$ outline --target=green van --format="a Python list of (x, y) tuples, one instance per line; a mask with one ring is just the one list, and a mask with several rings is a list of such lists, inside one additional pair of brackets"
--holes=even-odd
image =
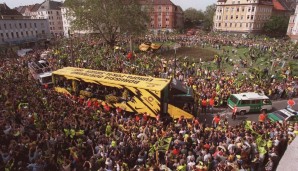
[(290, 108), (286, 108), (284, 109), (278, 110), (268, 114), (268, 119), (269, 119), (273, 122), (281, 122), (281, 123), (285, 121), (291, 124), (297, 123), (298, 121), (298, 112)]
[(237, 111), (237, 113), (243, 115), (247, 113), (252, 112), (270, 111), (272, 108), (272, 103), (271, 101), (266, 95), (258, 93), (250, 92), (245, 92), (247, 93), (233, 94), (228, 98), (228, 105), (232, 110), (236, 105)]

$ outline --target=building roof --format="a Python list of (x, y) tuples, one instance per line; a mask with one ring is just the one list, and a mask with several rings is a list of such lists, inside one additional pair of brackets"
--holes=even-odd
[(29, 10), (32, 12), (36, 12), (39, 8), (41, 5), (42, 4), (40, 4), (36, 3), (38, 4), (30, 5)]
[(48, 10), (60, 10), (61, 6), (62, 8), (63, 3), (61, 2), (54, 1), (50, 0), (46, 0), (40, 5), (41, 6), (37, 9), (41, 11)]
[(281, 4), (278, 0), (272, 0), (273, 4), (275, 10), (284, 11), (286, 10)]
[(13, 9), (17, 10), (19, 13), (23, 14), (28, 6), (20, 6)]
[(15, 9), (10, 9), (5, 3), (1, 3), (3, 4), (0, 4), (0, 15), (22, 15)]
[(281, 5), (282, 5), (285, 10), (294, 11), (296, 7), (296, 4), (298, 4), (296, 1), (284, 0), (278, 0)]
[(143, 5), (148, 5), (146, 4), (155, 5), (176, 5), (170, 0), (139, 0), (139, 3)]

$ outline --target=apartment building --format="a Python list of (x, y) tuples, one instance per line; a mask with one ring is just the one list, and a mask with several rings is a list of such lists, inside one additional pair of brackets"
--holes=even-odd
[(24, 43), (29, 42), (38, 42), (36, 41), (47, 39), (48, 35), (49, 37), (50, 31), (48, 25), (48, 21), (44, 19), (28, 19), (23, 17), (18, 11), (14, 9), (10, 9), (6, 4), (0, 4), (0, 18), (1, 16), (0, 23), (0, 45), (15, 45)]
[(253, 0), (217, 0), (217, 7), (214, 18), (214, 30), (217, 31), (231, 32), (246, 33), (256, 32), (260, 31), (263, 27), (265, 22), (268, 21), (272, 14), (273, 5), (271, 1)]
[(183, 28), (184, 20), (182, 7), (176, 5), (170, 0), (139, 0), (140, 3), (143, 7), (144, 8), (148, 9), (150, 20), (148, 24), (147, 25), (149, 30), (150, 30), (156, 33), (161, 32), (166, 32), (164, 31), (172, 32), (179, 29)]
[(47, 19), (49, 23), (49, 27), (50, 31), (53, 35), (63, 35), (64, 31), (63, 30), (63, 24), (62, 19), (61, 8), (63, 4), (64, 3), (60, 2), (49, 0), (45, 0), (39, 7), (37, 11), (36, 12), (36, 18), (41, 19)]
[(265, 23), (269, 20), (272, 15), (288, 15), (291, 13), (292, 7), (287, 4), (284, 0), (217, 0), (217, 8), (214, 17), (214, 23), (213, 27), (215, 31), (229, 32), (244, 33), (255, 33), (261, 31)]
[(290, 18), (288, 27), (287, 34), (291, 39), (293, 41), (297, 43), (298, 43), (298, 5), (297, 3), (296, 8), (294, 15), (291, 15)]

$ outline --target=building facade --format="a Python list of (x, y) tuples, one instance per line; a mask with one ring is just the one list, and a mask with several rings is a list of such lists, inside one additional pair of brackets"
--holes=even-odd
[(156, 33), (161, 32), (166, 32), (164, 31), (172, 32), (175, 30), (182, 29), (183, 27), (184, 22), (183, 11), (180, 6), (175, 5), (171, 0), (139, 0), (140, 3), (143, 7), (142, 8), (148, 9), (150, 20), (148, 24), (147, 25), (148, 29)]
[(21, 44), (29, 42), (36, 42), (40, 40), (45, 40), (50, 36), (50, 32), (48, 24), (48, 21), (45, 19), (1, 19), (0, 22), (0, 45), (14, 45)]
[(61, 12), (62, 2), (58, 2), (50, 0), (45, 0), (39, 7), (37, 11), (36, 12), (36, 18), (41, 19), (47, 19), (49, 23), (49, 27), (50, 31), (53, 35), (63, 35), (64, 32), (63, 29), (62, 15)]
[(15, 9), (11, 9), (5, 4), (0, 4), (0, 45), (16, 45), (25, 43), (30, 42), (36, 42), (40, 40), (44, 40), (48, 38), (50, 36), (50, 32), (48, 24), (48, 21), (45, 19), (28, 19), (28, 17), (24, 16)]
[(286, 0), (217, 0), (217, 8), (214, 17), (214, 22), (213, 29), (216, 31), (228, 32), (245, 33), (254, 33), (261, 32), (265, 23), (269, 20), (272, 15), (289, 16), (293, 11), (293, 3), (291, 3)]
[(217, 6), (214, 18), (214, 25), (213, 27), (215, 31), (233, 32), (244, 33), (249, 33), (256, 32), (260, 31), (263, 27), (266, 21), (268, 21), (272, 14), (272, 9), (273, 5), (271, 1), (253, 0), (217, 0)]
[(291, 15), (290, 18), (288, 27), (287, 34), (291, 39), (292, 40), (297, 43), (298, 43), (298, 5), (297, 3), (296, 8), (294, 15)]

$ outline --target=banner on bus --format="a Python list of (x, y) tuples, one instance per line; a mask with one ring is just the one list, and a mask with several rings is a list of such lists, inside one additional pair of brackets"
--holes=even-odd
[(170, 79), (165, 79), (150, 77), (134, 75), (103, 71), (86, 69), (80, 68), (68, 67), (64, 67), (66, 68), (63, 68), (53, 72), (53, 74), (60, 75), (67, 77), (75, 78), (87, 82), (93, 81), (91, 82), (105, 83), (117, 85), (121, 85), (126, 86), (140, 88), (144, 89), (157, 91), (161, 91), (170, 83)]

